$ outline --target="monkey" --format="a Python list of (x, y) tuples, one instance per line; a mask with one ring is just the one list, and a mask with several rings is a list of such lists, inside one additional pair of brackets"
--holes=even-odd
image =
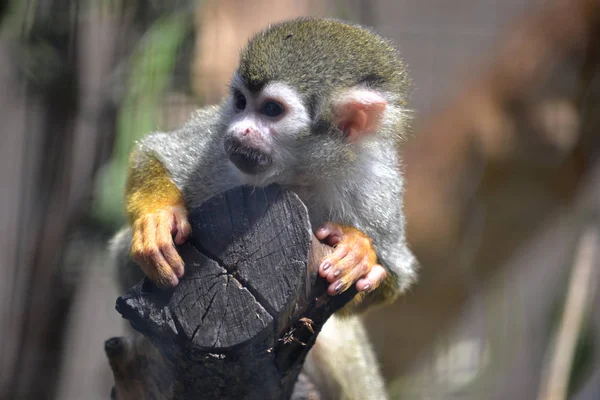
[[(411, 84), (404, 62), (391, 42), (368, 28), (334, 19), (304, 17), (271, 25), (251, 38), (240, 54), (239, 64), (230, 84), (230, 93), (222, 103), (200, 109), (180, 128), (172, 132), (154, 132), (138, 142), (131, 155), (125, 194), (130, 227), (124, 229), (112, 241), (113, 252), (120, 265), (138, 265), (143, 273), (159, 287), (175, 287), (184, 273), (184, 265), (174, 246), (184, 243), (191, 233), (188, 211), (199, 206), (206, 200), (231, 188), (243, 185), (262, 187), (275, 183), (294, 191), (306, 205), (315, 236), (335, 248), (319, 265), (318, 274), (329, 282), (327, 293), (333, 297), (354, 285), (359, 294), (328, 321), (309, 356), (305, 369), (321, 380), (331, 376), (334, 382), (324, 383), (333, 398), (386, 399), (385, 388), (359, 316), (366, 308), (394, 300), (416, 280), (417, 262), (407, 244), (403, 208), (403, 177), (400, 150), (409, 130), (411, 115), (407, 102)], [(119, 271), (122, 282), (134, 283), (139, 276), (129, 267)], [(344, 360), (342, 348), (350, 348), (353, 355)]]

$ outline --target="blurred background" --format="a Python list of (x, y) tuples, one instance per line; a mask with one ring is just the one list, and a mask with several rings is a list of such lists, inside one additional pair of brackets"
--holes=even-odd
[(371, 313), (365, 319), (393, 399), (600, 399), (600, 304), (598, 296), (600, 172), (597, 156), (600, 145), (600, 3), (596, 0), (254, 0), (171, 0), (5, 0), (0, 5), (0, 399), (107, 399), (114, 380), (102, 347), (106, 338), (129, 333), (113, 306), (118, 293), (105, 249), (108, 238), (124, 223), (122, 195), (127, 157), (134, 141), (152, 130), (177, 128), (196, 107), (220, 101), (235, 67), (239, 50), (251, 35), (271, 22), (301, 15), (328, 15), (368, 25), (394, 40), (409, 67), (415, 85), (411, 103), (416, 113), (414, 133), (405, 147), (406, 201), (409, 241), (422, 265), (420, 282), (395, 304)]

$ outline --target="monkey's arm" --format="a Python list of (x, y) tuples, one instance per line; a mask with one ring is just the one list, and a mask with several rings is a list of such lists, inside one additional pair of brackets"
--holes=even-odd
[(367, 309), (373, 305), (392, 301), (402, 293), (416, 280), (417, 262), (406, 241), (405, 230), (406, 223), (402, 204), (403, 179), (400, 168), (395, 167), (394, 162), (390, 162), (397, 153), (387, 150), (388, 146), (382, 145), (365, 168), (374, 173), (360, 175), (356, 172), (348, 177), (347, 181), (340, 184), (353, 189), (353, 195), (334, 199), (334, 204), (345, 204), (346, 212), (341, 214), (329, 213), (335, 219), (323, 225), (314, 232), (317, 238), (330, 245), (336, 245), (335, 251), (325, 258), (319, 268), (319, 274), (330, 282), (328, 290), (331, 295), (343, 292), (354, 284), (359, 293), (342, 311), (346, 313), (356, 313)]
[[(126, 192), (126, 209), (132, 228), (130, 252), (132, 258), (152, 281), (163, 287), (175, 286), (183, 273), (184, 265), (175, 248), (175, 244), (183, 244), (191, 232), (187, 217), (187, 208), (195, 206), (211, 196), (236, 185), (234, 176), (228, 177), (228, 167), (218, 133), (218, 108), (212, 107), (198, 111), (190, 121), (180, 129), (170, 133), (155, 133), (148, 136), (137, 144), (131, 156)], [(128, 235), (121, 235), (122, 240), (127, 240)], [(123, 246), (113, 245), (113, 248), (123, 248)]]
[(175, 286), (178, 282), (178, 278), (182, 276), (184, 265), (175, 248), (174, 243), (181, 244), (185, 241), (191, 232), (191, 228), (187, 220), (187, 211), (182, 190), (173, 182), (171, 173), (160, 159), (157, 153), (139, 147), (132, 153), (125, 195), (126, 199), (126, 209), (132, 228), (131, 251), (131, 257), (142, 269), (150, 279), (161, 286)]

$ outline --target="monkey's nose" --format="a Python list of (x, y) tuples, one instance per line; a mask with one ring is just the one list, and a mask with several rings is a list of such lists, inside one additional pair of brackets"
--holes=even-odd
[(247, 138), (251, 140), (260, 140), (260, 134), (258, 130), (254, 128), (250, 127), (245, 129), (240, 132), (240, 136), (243, 137)]

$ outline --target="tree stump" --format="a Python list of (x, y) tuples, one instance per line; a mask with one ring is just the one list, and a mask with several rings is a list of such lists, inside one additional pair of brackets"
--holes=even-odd
[(185, 275), (174, 290), (159, 290), (146, 278), (117, 300), (116, 308), (144, 337), (138, 339), (112, 338), (104, 344), (115, 378), (113, 398), (208, 399), (258, 399), (319, 398), (318, 392), (305, 377), (298, 378), (304, 360), (325, 321), (357, 293), (354, 289), (334, 298), (326, 295), (327, 282), (317, 275), (318, 261), (332, 249), (322, 244), (313, 236), (306, 207), (295, 194), (275, 185), (263, 189), (244, 187), (234, 189), (211, 199), (190, 214), (192, 233), (190, 240), (178, 249), (185, 263)]

